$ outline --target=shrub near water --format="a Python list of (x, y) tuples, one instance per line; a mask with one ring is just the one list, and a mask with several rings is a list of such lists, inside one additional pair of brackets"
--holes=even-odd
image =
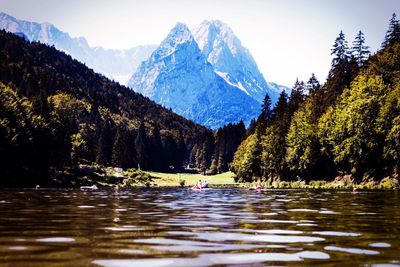
[(309, 185), (311, 186), (309, 187), (316, 189), (325, 188), (325, 187), (327, 183), (326, 181), (321, 180), (317, 180), (315, 181), (310, 181)]
[(153, 177), (147, 173), (143, 172), (144, 171), (138, 170), (128, 169), (127, 172), (128, 178), (124, 179), (123, 182), (123, 186), (126, 187), (132, 187), (140, 185), (143, 185), (150, 186), (150, 182), (152, 182), (152, 181), (154, 177)]
[(382, 189), (395, 189), (399, 188), (399, 183), (398, 179), (397, 179), (393, 177), (385, 177), (384, 180), (383, 178), (379, 184), (379, 188)]

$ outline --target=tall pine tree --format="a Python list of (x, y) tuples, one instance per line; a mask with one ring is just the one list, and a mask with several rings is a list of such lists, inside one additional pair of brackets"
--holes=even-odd
[(340, 31), (339, 36), (337, 37), (331, 50), (331, 55), (335, 56), (332, 60), (332, 67), (334, 67), (340, 64), (349, 60), (349, 55), (348, 44), (345, 38), (343, 31)]
[(354, 77), (358, 70), (358, 67), (355, 60), (352, 59), (349, 55), (350, 55), (347, 43), (344, 33), (341, 31), (335, 41), (332, 49), (331, 50), (331, 55), (333, 55), (332, 64), (331, 70), (328, 75), (328, 79), (323, 88), (323, 111), (334, 104), (338, 96), (342, 93), (344, 88), (349, 86), (351, 81)]
[(269, 121), (271, 120), (272, 116), (272, 110), (271, 106), (272, 102), (267, 92), (264, 98), (262, 106), (261, 113), (258, 118), (257, 123), (257, 131), (259, 131), (264, 132), (266, 128)]
[(397, 17), (395, 13), (393, 13), (391, 18), (389, 22), (389, 28), (386, 33), (384, 41), (382, 44), (382, 48), (384, 48), (390, 45), (395, 42), (400, 42), (400, 23), (398, 19), (397, 21)]
[(307, 82), (305, 86), (306, 91), (310, 94), (318, 90), (321, 86), (317, 78), (316, 78), (314, 73), (312, 73), (310, 78)]
[(283, 118), (284, 115), (287, 107), (287, 95), (285, 91), (282, 91), (274, 108), (273, 111), (272, 119), (274, 122)]
[(128, 150), (127, 146), (128, 144), (127, 137), (127, 133), (126, 126), (124, 125), (120, 125), (117, 129), (114, 141), (111, 160), (112, 162), (112, 166), (116, 166), (124, 168), (126, 168), (130, 165), (128, 165), (129, 159), (127, 151)]
[(369, 46), (365, 46), (365, 39), (364, 35), (362, 31), (359, 31), (355, 38), (351, 51), (352, 55), (355, 59), (357, 63), (358, 67), (362, 67), (368, 59), (370, 55)]

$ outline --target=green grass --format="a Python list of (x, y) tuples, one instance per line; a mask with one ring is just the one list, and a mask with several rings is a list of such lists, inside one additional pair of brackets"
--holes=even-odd
[(146, 172), (157, 179), (152, 182), (160, 186), (180, 186), (180, 180), (185, 180), (185, 186), (192, 186), (199, 180), (208, 180), (210, 185), (234, 185), (235, 183), (233, 178), (234, 174), (231, 172), (227, 172), (215, 175), (210, 175), (206, 176), (201, 174), (177, 173), (170, 173), (150, 172)]

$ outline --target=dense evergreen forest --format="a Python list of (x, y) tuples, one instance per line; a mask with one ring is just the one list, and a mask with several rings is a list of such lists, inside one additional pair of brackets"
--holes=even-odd
[(236, 174), (238, 181), (252, 181), (260, 179), (266, 181), (281, 180), (285, 181), (302, 180), (331, 180), (338, 176), (351, 175), (356, 182), (371, 179), (381, 179), (387, 176), (397, 177), (400, 169), (400, 24), (393, 13), (381, 50), (371, 56), (363, 33), (359, 31), (350, 49), (342, 31), (338, 36), (332, 49), (332, 66), (326, 82), (321, 86), (313, 74), (307, 83), (296, 81), (290, 96), (282, 93), (276, 105), (272, 108), (268, 96), (265, 97), (262, 113), (252, 126), (248, 137), (242, 142), (235, 155), (231, 168)]
[(228, 125), (215, 133), (180, 116), (156, 104), (147, 98), (100, 75), (95, 73), (84, 65), (52, 47), (39, 43), (29, 42), (13, 34), (1, 30), (0, 38), (0, 186), (28, 186), (38, 184), (51, 184), (52, 179), (63, 174), (64, 170), (76, 167), (80, 164), (97, 164), (127, 168), (139, 168), (147, 170), (170, 171), (177, 171), (188, 165), (206, 171), (212, 165), (213, 172), (228, 171), (228, 163), (224, 159), (232, 159), (237, 146), (242, 142), (245, 129), (243, 123)]

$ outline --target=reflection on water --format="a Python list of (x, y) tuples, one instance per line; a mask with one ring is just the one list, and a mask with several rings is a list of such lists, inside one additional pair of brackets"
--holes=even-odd
[(236, 189), (217, 189), (199, 192), (179, 188), (167, 189), (104, 190), (86, 191), (64, 189), (18, 190), (0, 190), (0, 266), (175, 266), (290, 265), (294, 266), (316, 264), (335, 265), (400, 266), (400, 235), (400, 208), (398, 192), (363, 192), (358, 194), (330, 191), (271, 190), (260, 193)]

